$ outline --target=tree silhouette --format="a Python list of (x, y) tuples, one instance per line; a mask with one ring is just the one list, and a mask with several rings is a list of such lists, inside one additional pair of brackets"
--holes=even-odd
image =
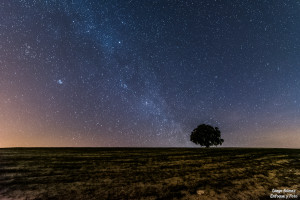
[(215, 127), (215, 128), (209, 125), (205, 124), (200, 124), (202, 125), (198, 125), (198, 127), (193, 130), (190, 136), (190, 141), (191, 141), (196, 144), (198, 144), (207, 148), (213, 145), (223, 145), (221, 144), (225, 141), (222, 139), (221, 138), (221, 133), (218, 127)]

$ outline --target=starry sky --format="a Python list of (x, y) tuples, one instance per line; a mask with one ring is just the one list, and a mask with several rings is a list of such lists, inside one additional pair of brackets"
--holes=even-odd
[(279, 147), (300, 148), (300, 0), (234, 0), (230, 1), (212, 0), (106, 0), (1, 0), (0, 5), (0, 147), (45, 147), (60, 146), (73, 147), (80, 146), (103, 147), (197, 147), (188, 140), (192, 130), (202, 123), (220, 127), (224, 147)]

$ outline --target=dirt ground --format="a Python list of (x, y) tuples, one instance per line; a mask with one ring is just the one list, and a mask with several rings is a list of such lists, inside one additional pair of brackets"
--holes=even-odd
[(108, 199), (244, 199), (278, 199), (282, 198), (296, 199), (300, 197), (300, 149), (283, 149), (211, 148), (207, 149), (203, 148), (9, 148), (0, 150), (0, 199)]

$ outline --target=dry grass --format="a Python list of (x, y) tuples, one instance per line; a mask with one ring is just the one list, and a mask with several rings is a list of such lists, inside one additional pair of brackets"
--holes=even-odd
[(0, 149), (0, 199), (254, 199), (269, 199), (272, 189), (286, 188), (291, 189), (296, 189), (299, 197), (300, 169), (300, 149), (251, 149), (229, 148), (196, 149), (192, 148), (147, 148), (141, 149), (135, 148), (129, 149), (123, 148), (31, 148), (13, 148), (11, 149)]

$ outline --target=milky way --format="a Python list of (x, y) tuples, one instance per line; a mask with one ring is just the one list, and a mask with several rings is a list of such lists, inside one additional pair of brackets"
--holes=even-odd
[(22, 146), (125, 146), (190, 147), (194, 146), (189, 140), (189, 134), (198, 124), (205, 123), (219, 127), (225, 141), (223, 146), (259, 147), (300, 147), (300, 1), (251, 1), (195, 1), (140, 0), (120, 1), (73, 0), (68, 1), (48, 0), (41, 1), (21, 0), (2, 0), (0, 7), (0, 147)]

